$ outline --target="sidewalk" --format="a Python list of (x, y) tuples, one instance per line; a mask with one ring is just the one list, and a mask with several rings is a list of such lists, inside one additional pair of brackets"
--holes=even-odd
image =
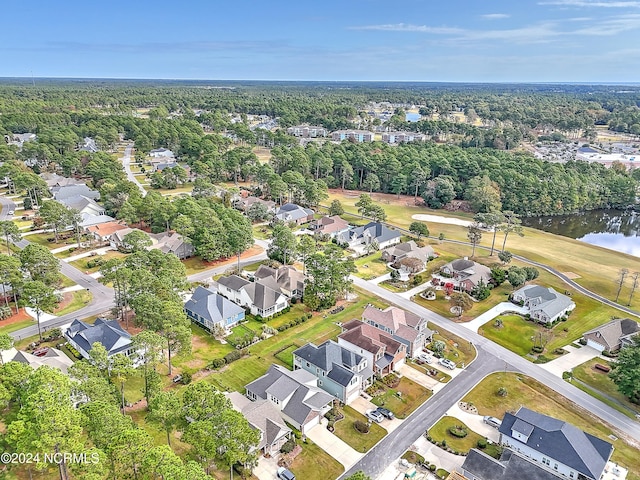
[(79, 244), (77, 243), (73, 243), (75, 244), (64, 245), (66, 246), (55, 248), (56, 249), (51, 249), (50, 252), (54, 254), (62, 252), (70, 249), (71, 248), (75, 248), (79, 247)]

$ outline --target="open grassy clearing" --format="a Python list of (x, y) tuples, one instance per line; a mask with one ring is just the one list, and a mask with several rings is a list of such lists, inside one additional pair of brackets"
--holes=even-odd
[[(580, 241), (552, 234), (531, 228), (524, 228), (524, 236), (509, 235), (506, 246), (507, 250), (553, 267), (562, 272), (572, 272), (580, 276), (575, 281), (583, 286), (608, 298), (615, 299), (616, 289), (615, 281), (621, 268), (626, 268), (630, 271), (640, 271), (640, 258), (584, 243)], [(472, 215), (460, 212), (453, 213), (442, 210), (434, 210), (412, 204), (413, 198), (402, 196), (404, 204), (377, 202), (385, 209), (389, 223), (407, 228), (413, 220), (411, 216), (415, 214), (430, 214), (453, 218), (471, 219)], [(436, 237), (442, 232), (447, 239), (466, 241), (467, 229), (463, 226), (427, 222), (431, 235)], [(358, 214), (355, 205), (361, 192), (349, 191), (343, 193), (333, 190), (324, 204), (328, 205), (334, 199), (340, 200), (346, 212)], [(626, 283), (620, 295), (621, 303), (626, 304), (630, 291), (630, 282)], [(483, 234), (481, 245), (490, 247), (492, 235), (487, 232)], [(640, 294), (633, 299), (631, 307), (640, 310)], [(503, 235), (498, 232), (496, 246), (502, 247)], [(373, 193), (373, 199), (388, 198)], [(471, 247), (465, 247), (467, 251), (466, 255), (470, 255)]]
[[(396, 388), (390, 388), (386, 387), (384, 394), (376, 396), (372, 399), (372, 403), (378, 406), (382, 406), (392, 411), (397, 418), (405, 418), (431, 397), (432, 392), (406, 377), (402, 377), (399, 384)], [(399, 392), (402, 396), (397, 396)]]
[(193, 184), (183, 184), (174, 189), (152, 189), (152, 191), (155, 191), (165, 196), (170, 195), (190, 194), (193, 189)]
[(10, 333), (36, 324), (35, 320), (26, 319), (10, 323), (6, 323), (0, 320), (0, 333)]
[(61, 316), (73, 312), (82, 308), (89, 304), (94, 296), (89, 291), (83, 290), (80, 290), (72, 292), (72, 300), (68, 304), (63, 306), (63, 308), (54, 311), (54, 315)]
[(445, 358), (447, 358), (458, 364), (463, 362), (467, 365), (476, 357), (476, 350), (470, 342), (459, 337), (445, 330), (440, 329), (433, 324), (429, 323), (427, 327), (436, 332), (433, 336), (433, 340), (442, 340), (446, 345), (444, 353)]
[[(483, 380), (469, 393), (464, 397), (462, 401), (474, 403), (480, 415), (490, 415), (501, 419), (506, 411), (515, 412), (522, 405), (534, 405), (536, 411), (568, 422), (583, 430), (614, 444), (615, 449), (611, 459), (629, 469), (628, 480), (640, 480), (640, 464), (637, 460), (637, 453), (640, 445), (633, 445), (625, 442), (622, 434), (614, 430), (589, 412), (537, 381), (523, 375), (502, 372), (490, 375)], [(508, 393), (506, 397), (499, 396), (497, 392), (500, 387), (505, 387)], [(612, 434), (619, 438), (615, 441), (607, 437)]]
[[(572, 372), (574, 378), (586, 384), (594, 390), (584, 389), (591, 394), (596, 393), (601, 393), (613, 399), (618, 403), (624, 405), (623, 413), (633, 416), (635, 414), (628, 411), (630, 410), (636, 414), (640, 414), (640, 406), (629, 401), (628, 398), (619, 392), (616, 386), (607, 373), (601, 371), (594, 368), (596, 364), (606, 365), (610, 367), (611, 363), (599, 358), (595, 358), (584, 363), (573, 369)], [(581, 387), (577, 382), (573, 382), (574, 386)], [(603, 398), (602, 394), (599, 398)]]
[(479, 329), (478, 333), (486, 337), (519, 355), (524, 356), (530, 353), (533, 346), (535, 337), (543, 328), (548, 331), (545, 327), (540, 327), (533, 322), (527, 322), (524, 318), (519, 315), (501, 315), (495, 319), (499, 319), (503, 322), (501, 326), (496, 326), (494, 319), (490, 321)]
[(95, 273), (100, 269), (100, 265), (95, 265), (91, 267), (88, 266), (88, 263), (97, 260), (95, 259), (100, 259), (104, 262), (111, 259), (116, 258), (122, 258), (126, 257), (126, 254), (120, 252), (114, 251), (107, 251), (104, 255), (91, 257), (87, 257), (76, 260), (68, 263), (71, 265), (78, 269), (78, 270), (90, 273)]
[(332, 480), (340, 476), (344, 471), (344, 467), (340, 463), (319, 447), (308, 439), (305, 443), (300, 443), (302, 451), (295, 459), (290, 468), (297, 478), (304, 479), (310, 479), (317, 478), (320, 472), (323, 479)]
[(357, 271), (354, 275), (365, 280), (370, 280), (383, 275), (389, 272), (386, 263), (381, 258), (382, 253), (379, 251), (370, 255), (359, 258), (354, 261)]
[[(432, 427), (428, 431), (428, 435), (435, 441), (441, 443), (446, 440), (446, 445), (457, 452), (467, 453), (471, 448), (477, 448), (478, 441), (486, 438), (473, 431), (460, 420), (454, 417), (444, 416)], [(501, 451), (499, 447), (494, 444), (487, 446), (484, 450), (485, 453), (498, 459)], [(449, 428), (461, 427), (467, 431), (467, 435), (462, 438), (457, 437), (450, 433)]]
[(366, 452), (370, 449), (387, 434), (386, 430), (378, 424), (371, 422), (370, 431), (366, 434), (360, 433), (355, 429), (354, 424), (357, 420), (367, 423), (368, 421), (367, 417), (358, 412), (351, 407), (346, 406), (341, 409), (345, 418), (334, 423), (335, 430), (334, 434), (358, 452)]
[(59, 241), (55, 243), (55, 240), (53, 232), (43, 232), (41, 233), (35, 233), (28, 235), (24, 236), (24, 239), (31, 243), (37, 244), (45, 247), (49, 249), (54, 249), (74, 244), (76, 243), (75, 237), (71, 236), (63, 240), (63, 235), (59, 235)]

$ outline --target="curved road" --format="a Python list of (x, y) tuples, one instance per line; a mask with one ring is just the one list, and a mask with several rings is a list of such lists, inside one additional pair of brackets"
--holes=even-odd
[(143, 186), (137, 179), (131, 170), (130, 166), (131, 162), (131, 155), (133, 147), (133, 143), (131, 143), (126, 146), (124, 154), (121, 158), (123, 166), (129, 181), (135, 183), (141, 192), (142, 196), (146, 196), (147, 192)]
[(4, 196), (5, 195), (0, 195), (0, 220), (11, 220), (12, 216), (7, 213), (12, 210), (15, 212), (16, 204), (12, 201)]
[(393, 461), (401, 456), (427, 429), (431, 427), (450, 406), (461, 398), (487, 374), (499, 371), (518, 371), (537, 380), (598, 417), (626, 435), (640, 442), (640, 424), (608, 406), (540, 367), (468, 329), (461, 324), (457, 324), (413, 302), (374, 284), (353, 276), (354, 285), (378, 296), (388, 302), (418, 315), (438, 326), (473, 343), (478, 353), (476, 359), (459, 375), (418, 409), (397, 429), (388, 435), (348, 471), (344, 473), (345, 477), (361, 469), (373, 478), (378, 475)]

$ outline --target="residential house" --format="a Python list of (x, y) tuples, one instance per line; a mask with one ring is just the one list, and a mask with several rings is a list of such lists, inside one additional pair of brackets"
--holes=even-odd
[(84, 137), (83, 141), (78, 145), (78, 150), (81, 151), (85, 151), (89, 153), (95, 153), (99, 151), (100, 150), (96, 143), (96, 142), (93, 138), (89, 137)]
[(423, 142), (427, 140), (427, 136), (423, 134), (411, 132), (383, 132), (382, 135), (382, 141), (389, 144), (405, 143), (410, 142)]
[(326, 235), (333, 238), (342, 233), (347, 231), (350, 227), (347, 221), (336, 215), (332, 216), (324, 216), (319, 219), (313, 220), (308, 228), (316, 235)]
[(112, 234), (108, 236), (108, 239), (110, 246), (117, 249), (130, 250), (132, 247), (125, 242), (125, 236), (133, 231), (137, 231), (142, 232), (148, 235), (147, 233), (139, 229), (135, 228), (130, 228), (128, 227), (123, 229), (116, 229)]
[(283, 266), (277, 269), (265, 265), (261, 265), (254, 274), (254, 278), (258, 281), (264, 283), (265, 279), (271, 278), (277, 285), (281, 293), (290, 298), (302, 298), (304, 291), (305, 278), (303, 273), (299, 272), (293, 266)]
[(26, 364), (35, 369), (36, 369), (42, 366), (46, 366), (60, 370), (66, 374), (69, 368), (74, 362), (63, 352), (50, 346), (44, 355), (38, 356), (31, 353), (16, 350), (15, 348), (0, 352), (4, 364), (10, 361)]
[(310, 429), (319, 424), (323, 416), (331, 407), (334, 397), (316, 386), (317, 380), (315, 376), (305, 370), (300, 369), (295, 371), (291, 371), (279, 365), (271, 365), (266, 374), (245, 386), (246, 396), (252, 401), (267, 400), (278, 409), (282, 418), (303, 434), (307, 433)]
[(93, 200), (99, 200), (100, 196), (99, 191), (90, 189), (86, 184), (81, 183), (79, 184), (69, 184), (61, 186), (55, 186), (51, 187), (52, 196), (55, 200), (60, 201), (76, 197), (84, 197)]
[(318, 346), (309, 343), (293, 351), (293, 370), (304, 369), (318, 378), (317, 386), (346, 404), (352, 401), (371, 383), (373, 376), (373, 371), (366, 358), (340, 345), (332, 339)]
[(188, 317), (193, 321), (211, 332), (215, 329), (216, 325), (224, 331), (228, 331), (240, 321), (244, 320), (245, 316), (245, 310), (241, 307), (227, 299), (214, 290), (200, 286), (198, 286), (191, 297), (185, 304), (184, 308)]
[(366, 142), (374, 142), (374, 133), (369, 131), (361, 130), (340, 130), (332, 132), (332, 140), (335, 141), (351, 140), (359, 143)]
[(178, 233), (173, 232), (169, 233), (151, 234), (150, 237), (154, 243), (148, 249), (158, 249), (164, 253), (172, 253), (180, 259), (185, 259), (195, 255), (195, 249), (189, 240)]
[(85, 229), (91, 226), (102, 224), (115, 221), (114, 217), (104, 214), (101, 215), (97, 214), (84, 212), (86, 213), (81, 213), (81, 220), (78, 227)]
[(86, 214), (90, 215), (101, 216), (106, 214), (106, 210), (92, 199), (81, 195), (68, 197), (57, 201), (71, 209), (77, 210), (81, 214)]
[(152, 162), (153, 170), (154, 172), (159, 171), (157, 172), (162, 172), (164, 169), (177, 167), (180, 166), (176, 161), (169, 161), (167, 162)]
[(324, 127), (318, 126), (302, 125), (298, 125), (287, 128), (287, 134), (297, 137), (310, 138), (322, 137), (326, 137), (328, 132)]
[(176, 155), (170, 150), (166, 148), (157, 148), (159, 149), (154, 149), (149, 152), (149, 156), (157, 158), (157, 157), (172, 158)]
[(218, 291), (223, 295), (237, 304), (241, 306), (249, 308), (252, 314), (267, 318), (285, 309), (288, 305), (288, 299), (280, 290), (277, 284), (271, 278), (266, 278), (260, 281), (250, 282), (236, 275), (232, 275), (227, 277), (221, 277), (218, 281)]
[(278, 220), (287, 223), (293, 222), (299, 225), (310, 222), (313, 218), (314, 214), (313, 210), (291, 203), (287, 203), (278, 208), (275, 213), (274, 220)]
[(372, 367), (375, 374), (381, 376), (386, 375), (394, 371), (399, 371), (401, 367), (405, 362), (406, 353), (407, 349), (405, 344), (396, 340), (389, 334), (380, 329), (356, 319), (355, 319), (341, 325), (343, 333), (339, 335), (337, 340), (339, 345), (363, 356), (368, 360), (368, 365)]
[(609, 443), (583, 431), (568, 423), (533, 411), (521, 406), (515, 414), (506, 413), (499, 428), (500, 436), (500, 443), (509, 448), (544, 465), (570, 479), (593, 480), (599, 480), (613, 452), (613, 446)]
[(428, 261), (436, 256), (432, 247), (428, 245), (420, 248), (415, 241), (411, 240), (386, 249), (382, 253), (382, 260), (391, 263), (394, 268), (403, 270), (409, 273), (416, 273), (425, 269)]
[(254, 196), (247, 196), (245, 197), (240, 197), (235, 199), (233, 203), (234, 208), (246, 213), (249, 209), (254, 203), (260, 203), (264, 204), (268, 212), (274, 213), (276, 208), (276, 203), (272, 201), (268, 201)]
[(8, 145), (15, 145), (19, 148), (22, 148), (23, 144), (30, 141), (35, 141), (37, 137), (35, 133), (21, 133), (19, 134), (15, 134), (5, 135), (5, 140)]
[[(445, 278), (439, 278), (440, 284), (452, 283), (453, 287), (463, 291), (470, 292), (481, 281), (488, 284), (491, 279), (491, 269), (479, 263), (472, 261), (466, 258), (455, 260), (445, 265), (440, 269), (440, 274)], [(433, 278), (438, 278), (436, 274)]]
[(637, 321), (630, 319), (615, 319), (607, 323), (589, 331), (584, 333), (583, 337), (586, 341), (587, 345), (600, 351), (616, 352), (622, 348), (633, 344), (633, 339), (640, 331), (640, 326)]
[(373, 244), (377, 245), (379, 249), (383, 249), (400, 242), (401, 235), (398, 231), (392, 230), (378, 222), (370, 222), (365, 225), (360, 227), (356, 227), (338, 234), (336, 238), (339, 243), (347, 244), (350, 248), (366, 245)]
[(432, 338), (433, 332), (427, 328), (427, 320), (412, 313), (396, 307), (389, 307), (384, 310), (379, 309), (369, 304), (365, 309), (362, 315), (362, 321), (389, 334), (396, 340), (406, 345), (407, 349), (407, 354), (412, 357), (416, 356)]
[(72, 178), (65, 177), (54, 173), (44, 172), (39, 175), (46, 182), (49, 189), (51, 189), (54, 187), (63, 187), (73, 185), (77, 185), (84, 184), (80, 181)]
[(110, 241), (110, 236), (116, 232), (122, 230), (128, 229), (130, 231), (131, 229), (125, 225), (115, 221), (111, 221), (103, 223), (92, 225), (85, 227), (85, 232), (93, 236), (97, 242), (106, 242)]
[(64, 333), (64, 336), (75, 349), (86, 359), (91, 359), (90, 352), (94, 343), (101, 343), (105, 348), (109, 357), (118, 354), (123, 354), (127, 356), (132, 356), (136, 353), (131, 340), (131, 335), (122, 328), (116, 320), (110, 320), (103, 318), (97, 318), (94, 324), (89, 324), (79, 320), (74, 320)]
[(567, 314), (575, 308), (575, 304), (570, 297), (559, 293), (550, 287), (544, 287), (536, 285), (526, 285), (511, 294), (511, 300), (515, 303), (519, 303), (528, 308), (530, 317), (540, 323), (544, 324), (554, 322)]
[(290, 437), (292, 432), (280, 415), (280, 411), (268, 400), (263, 400), (251, 401), (245, 396), (237, 392), (225, 393), (225, 395), (230, 401), (234, 409), (241, 413), (252, 427), (260, 432), (260, 440), (256, 448), (261, 451), (261, 454), (274, 456), (278, 454), (283, 445)]
[(517, 479), (536, 480), (555, 480), (568, 478), (553, 470), (548, 467), (510, 449), (505, 449), (502, 453), (500, 459), (496, 459), (479, 450), (474, 448), (469, 451), (461, 468), (465, 479), (470, 480), (513, 480)]

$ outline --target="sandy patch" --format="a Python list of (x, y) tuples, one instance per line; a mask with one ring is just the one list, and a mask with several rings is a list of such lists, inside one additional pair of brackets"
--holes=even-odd
[(561, 272), (570, 279), (576, 279), (581, 278), (581, 276), (573, 272)]
[(458, 225), (466, 227), (470, 225), (472, 221), (455, 218), (445, 217), (437, 215), (423, 214), (412, 214), (412, 219), (416, 220), (421, 221), (446, 224)]

